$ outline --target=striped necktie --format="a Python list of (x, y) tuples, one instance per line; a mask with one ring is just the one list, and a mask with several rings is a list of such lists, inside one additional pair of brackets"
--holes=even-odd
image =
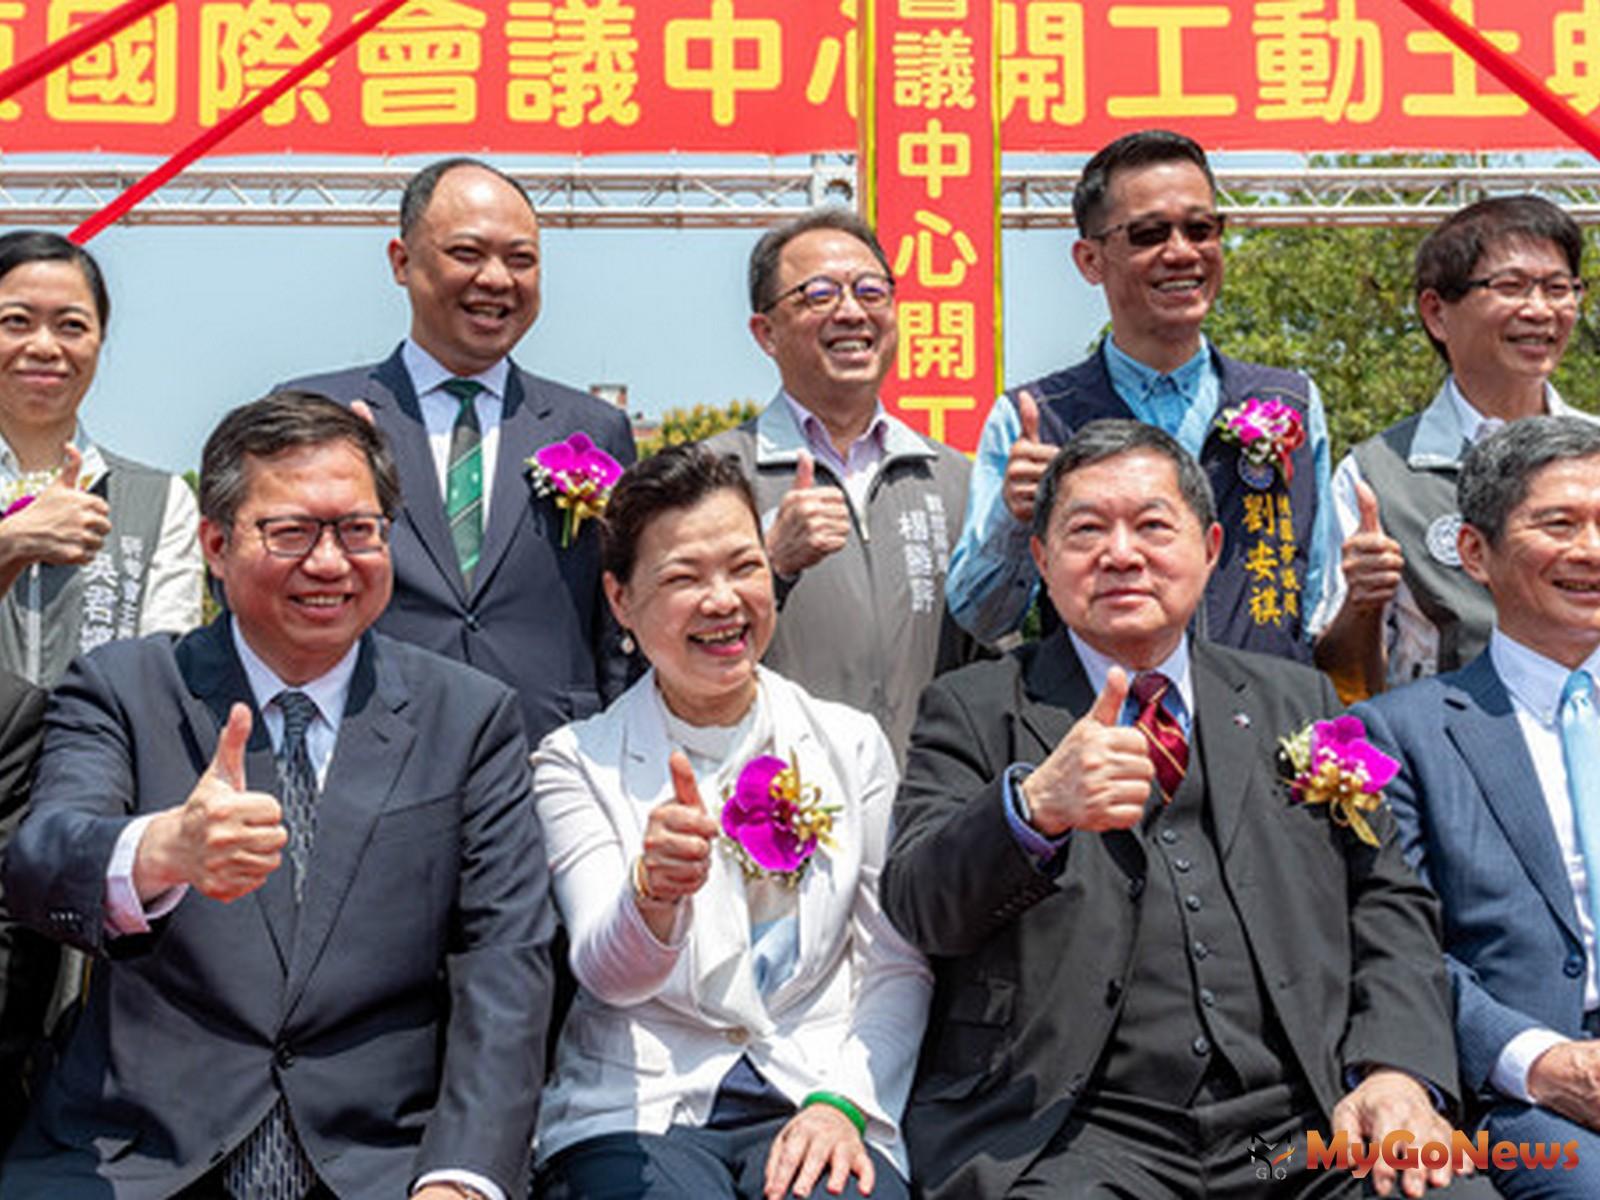
[(1600, 716), (1594, 704), (1594, 682), (1587, 671), (1579, 670), (1571, 673), (1563, 690), (1559, 712), (1559, 726), (1569, 796), (1572, 806), (1578, 843), (1584, 861), (1591, 920), (1600, 927)]
[(288, 855), (294, 875), (294, 894), (297, 904), (303, 900), (316, 825), (317, 780), (306, 743), (306, 733), (317, 712), (316, 704), (303, 692), (285, 689), (274, 700), (284, 718), (284, 736), (276, 758), (277, 774), (285, 823), (289, 834)]
[(480, 555), (483, 533), (481, 433), (474, 401), (484, 386), (471, 379), (450, 379), (439, 386), (460, 404), (452, 432), (446, 483), (445, 510), (463, 580), (469, 584)]
[(1135, 677), (1131, 691), (1139, 710), (1134, 726), (1144, 735), (1164, 802), (1171, 802), (1185, 775), (1189, 751), (1188, 741), (1180, 724), (1165, 707), (1162, 702), (1172, 682), (1161, 672), (1146, 672)]

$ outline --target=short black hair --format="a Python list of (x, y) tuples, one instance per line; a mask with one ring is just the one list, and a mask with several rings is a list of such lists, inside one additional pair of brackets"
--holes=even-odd
[(249, 459), (269, 459), (289, 449), (344, 441), (362, 453), (371, 471), (382, 513), (391, 519), (400, 508), (400, 488), (397, 470), (385, 436), (368, 421), (322, 394), (288, 388), (231, 410), (209, 436), (203, 448), (198, 497), (201, 514), (225, 530), (231, 528), (249, 490)]
[(1099, 150), (1084, 167), (1072, 197), (1073, 215), (1080, 237), (1098, 236), (1109, 203), (1113, 177), (1117, 172), (1175, 161), (1190, 162), (1202, 170), (1214, 198), (1217, 190), (1216, 181), (1203, 148), (1187, 136), (1167, 130), (1149, 129), (1123, 135)]
[(484, 161), (468, 156), (453, 156), (430, 163), (417, 172), (408, 182), (402, 196), (399, 212), (399, 232), (402, 240), (408, 239), (425, 212), (440, 180), (451, 171), (463, 168), (474, 168), (488, 173), (500, 179), (512, 187), (528, 205), (530, 211), (535, 211), (532, 199), (522, 184), (503, 171)]
[(1526, 499), (1534, 475), (1544, 468), (1561, 461), (1600, 457), (1600, 423), (1572, 415), (1540, 415), (1514, 420), (1473, 446), (1465, 457), (1457, 483), (1457, 503), (1463, 522), (1476, 528), (1493, 546), (1500, 542), (1509, 514)]
[(1052, 514), (1065, 479), (1077, 470), (1111, 458), (1139, 451), (1151, 451), (1169, 459), (1173, 464), (1181, 496), (1205, 530), (1217, 520), (1214, 495), (1205, 471), (1191, 454), (1170, 435), (1158, 427), (1130, 419), (1098, 419), (1083, 425), (1064, 444), (1049, 465), (1039, 487), (1034, 510), (1032, 533), (1041, 540), (1045, 540)]
[(848, 234), (863, 243), (879, 262), (884, 274), (892, 280), (893, 272), (886, 254), (870, 224), (854, 211), (837, 205), (819, 207), (769, 230), (761, 237), (752, 251), (748, 269), (748, 283), (751, 312), (764, 312), (772, 303), (779, 262), (783, 248), (798, 236), (816, 230), (835, 230)]
[[(1563, 209), (1543, 197), (1525, 194), (1487, 198), (1458, 210), (1431, 231), (1417, 247), (1414, 266), (1414, 296), (1419, 297), (1426, 291), (1433, 291), (1449, 303), (1465, 296), (1480, 261), (1487, 252), (1509, 241), (1548, 242), (1559, 248), (1573, 276), (1580, 275), (1584, 241), (1580, 227)], [(1448, 365), (1449, 360), (1446, 346), (1424, 327), (1431, 343)]]
[(93, 299), (102, 334), (108, 327), (111, 303), (100, 267), (90, 252), (58, 233), (38, 230), (19, 230), (0, 235), (0, 280), (18, 267), (38, 261), (64, 261), (76, 265), (83, 274)]
[(636, 562), (639, 542), (648, 525), (665, 512), (690, 508), (717, 491), (732, 491), (746, 504), (759, 535), (761, 522), (751, 485), (736, 461), (712, 451), (699, 442), (666, 447), (627, 468), (613, 488), (601, 522), (601, 561), (603, 569), (625, 585), (630, 581)]

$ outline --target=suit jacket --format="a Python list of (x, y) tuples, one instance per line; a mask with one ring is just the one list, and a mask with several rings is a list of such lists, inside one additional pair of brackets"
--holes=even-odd
[[(166, 1198), (213, 1167), (258, 1124), (281, 1091), (318, 1173), (339, 1197), (400, 1197), (418, 1174), (447, 1166), (479, 1172), (520, 1196), (542, 1072), (553, 918), (520, 721), (510, 692), (478, 673), (378, 635), (365, 635), (321, 797), (305, 899), (296, 911), (288, 869), (276, 870), (258, 891), (227, 905), (192, 891), (147, 935), (110, 937), (103, 926), (107, 866), (117, 838), (132, 817), (181, 803), (210, 761), (231, 704), (252, 698), (224, 618), (175, 642), (168, 635), (112, 644), (77, 660), (52, 698), (33, 803), (6, 860), (6, 890), (20, 918), (99, 957), (76, 1030), (0, 1176), (0, 1196)], [(273, 754), (258, 712), (246, 757), (248, 787), (274, 791)]]
[[(1040, 763), (1095, 701), (1086, 676), (1063, 631), (996, 662), (978, 664), (936, 679), (926, 692), (895, 814), (896, 834), (883, 879), (884, 905), (894, 923), (931, 958), (937, 980), (929, 1030), (904, 1123), (914, 1176), (929, 1199), (1000, 1196), (1066, 1120), (1088, 1085), (1117, 1017), (1134, 956), (1147, 863), (1142, 843), (1133, 831), (1071, 835), (1052, 876), (1018, 846), (1003, 814), (1002, 775), (1011, 763)], [(1276, 740), (1337, 711), (1337, 699), (1323, 677), (1298, 664), (1208, 644), (1192, 644), (1196, 743), (1218, 855), (1265, 992), (1321, 1108), (1328, 1112), (1345, 1090), (1345, 1068), (1373, 1062), (1400, 1067), (1451, 1091), (1455, 1075), (1435, 901), (1402, 861), (1391, 820), (1378, 819), (1382, 848), (1370, 849), (1330, 822), (1326, 810), (1291, 802)]]
[(513, 687), (520, 700), (530, 745), (567, 721), (590, 715), (626, 688), (630, 665), (601, 592), (598, 530), (587, 522), (573, 546), (561, 547), (562, 515), (551, 500), (533, 493), (524, 463), (536, 450), (581, 431), (625, 466), (635, 460), (627, 415), (593, 397), (511, 366), (507, 384), (496, 465), (481, 556), (470, 588), (463, 582), (444, 512), (441, 487), (414, 387), (398, 350), (379, 364), (299, 380), (289, 386), (322, 393), (342, 403), (364, 399), (390, 443), (399, 471), (404, 507), (393, 528), (394, 596), (376, 629), (483, 670)]
[[(44, 1016), (52, 992), (59, 955), (56, 945), (10, 920), (0, 888), (0, 1151), (4, 1148), (22, 1118), (26, 1104), (24, 1074), (26, 1057), (42, 1032)], [(7, 846), (26, 810), (37, 751), (41, 740), (45, 692), (9, 671), (0, 670), (0, 852)]]
[[(536, 757), (536, 796), (550, 851), (555, 893), (571, 937), (573, 971), (584, 988), (563, 1027), (554, 1074), (541, 1115), (539, 1150), (541, 1160), (578, 1141), (616, 1131), (662, 1133), (676, 1120), (704, 1123), (724, 1074), (745, 1054), (796, 1105), (817, 1088), (847, 1094), (867, 1115), (867, 1139), (906, 1170), (898, 1126), (922, 1034), (932, 979), (925, 962), (889, 925), (878, 903), (878, 875), (887, 849), (889, 817), (897, 774), (890, 745), (874, 720), (855, 709), (816, 698), (764, 668), (760, 676), (778, 753), (798, 761), (803, 781), (818, 786), (824, 804), (837, 805), (830, 847), (821, 848), (798, 886), (799, 955), (789, 975), (763, 996), (754, 979), (746, 888), (738, 862), (715, 851), (707, 883), (687, 905), (688, 925), (674, 945), (663, 945), (647, 930), (633, 902), (629, 875), (651, 811), (672, 796), (667, 728), (652, 673), (604, 713), (547, 737)], [(715, 813), (716, 799), (702, 781), (702, 795)]]
[(1586, 958), (1569, 877), (1511, 698), (1486, 651), (1459, 671), (1422, 680), (1357, 706), (1374, 742), (1401, 761), (1401, 770), (1387, 790), (1400, 830), (1404, 853), (1440, 896), (1448, 968), (1454, 994), (1455, 1024), (1464, 1087), (1486, 1099), (1494, 1098), (1488, 1079), (1502, 1048), (1519, 1033), (1540, 1026), (1582, 1039)]

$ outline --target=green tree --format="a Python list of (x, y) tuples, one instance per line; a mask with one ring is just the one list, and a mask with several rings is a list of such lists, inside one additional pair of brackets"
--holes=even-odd
[(735, 427), (755, 417), (760, 410), (758, 405), (751, 399), (737, 399), (722, 407), (697, 404), (690, 408), (671, 408), (664, 413), (657, 431), (638, 440), (638, 453), (641, 458), (648, 457), (665, 447), (704, 440), (721, 431)]

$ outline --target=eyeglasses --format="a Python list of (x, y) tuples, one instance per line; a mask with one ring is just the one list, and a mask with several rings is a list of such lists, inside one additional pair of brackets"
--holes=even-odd
[(331, 519), (291, 516), (262, 518), (255, 522), (264, 548), (270, 556), (286, 559), (300, 559), (306, 557), (320, 544), (325, 530), (331, 529), (340, 548), (348, 556), (379, 554), (387, 542), (391, 520), (381, 514), (355, 513)]
[(815, 276), (800, 283), (778, 295), (760, 311), (767, 312), (791, 296), (799, 296), (807, 309), (818, 312), (830, 311), (839, 304), (847, 288), (863, 309), (878, 310), (886, 307), (893, 301), (895, 283), (889, 278), (880, 274), (868, 273), (856, 277), (847, 284), (827, 276)]
[(1178, 230), (1186, 241), (1197, 247), (1206, 245), (1220, 238), (1225, 228), (1225, 215), (1219, 212), (1188, 217), (1175, 221), (1164, 218), (1145, 218), (1122, 223), (1086, 236), (1094, 240), (1105, 240), (1115, 233), (1124, 232), (1130, 247), (1145, 249), (1165, 245), (1171, 238), (1174, 229)]
[(1466, 290), (1487, 289), (1506, 301), (1524, 301), (1531, 298), (1537, 289), (1552, 307), (1578, 303), (1587, 291), (1585, 281), (1580, 277), (1559, 273), (1541, 277), (1534, 277), (1513, 271), (1467, 280)]

